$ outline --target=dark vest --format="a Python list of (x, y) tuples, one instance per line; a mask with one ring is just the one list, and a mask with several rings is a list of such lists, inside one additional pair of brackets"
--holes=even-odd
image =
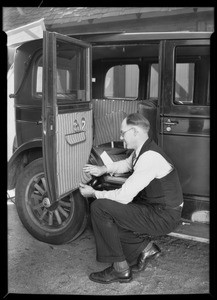
[(155, 178), (149, 183), (150, 184), (137, 194), (133, 201), (142, 203), (144, 201), (147, 203), (152, 203), (161, 204), (164, 206), (171, 207), (173, 208), (179, 206), (183, 201), (183, 196), (181, 187), (177, 172), (177, 171), (169, 157), (168, 158), (163, 151), (154, 141), (149, 138), (143, 145), (137, 158), (134, 165), (140, 156), (147, 151), (151, 150), (157, 152), (163, 156), (171, 165), (173, 169), (169, 174), (160, 179)]

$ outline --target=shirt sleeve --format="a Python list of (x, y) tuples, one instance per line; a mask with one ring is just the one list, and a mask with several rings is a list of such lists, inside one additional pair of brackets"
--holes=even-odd
[(160, 172), (160, 176), (164, 176), (170, 171), (171, 167), (169, 163), (159, 154), (153, 151), (148, 151), (140, 156), (134, 168), (134, 172), (124, 183), (121, 188), (109, 191), (95, 191), (96, 198), (106, 198), (124, 204), (131, 202), (135, 196), (149, 184), (154, 178), (159, 177), (159, 170)]
[(115, 162), (114, 161), (111, 165), (107, 167), (107, 173), (112, 174), (110, 175), (117, 174), (126, 173), (132, 170), (132, 157), (133, 153), (131, 153), (131, 155), (126, 159)]

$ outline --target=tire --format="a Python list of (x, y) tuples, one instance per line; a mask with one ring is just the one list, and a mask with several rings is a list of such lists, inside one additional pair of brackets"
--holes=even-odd
[(25, 167), (23, 171), (18, 178), (15, 193), (15, 202), (18, 214), (21, 221), (30, 234), (40, 241), (51, 244), (55, 244), (55, 245), (67, 243), (77, 238), (84, 230), (87, 224), (88, 218), (88, 204), (87, 199), (83, 197), (78, 190), (77, 190), (49, 207), (46, 202), (46, 198), (49, 202), (49, 200), (46, 196), (45, 180), (44, 176), (43, 163), (42, 157), (33, 161)]

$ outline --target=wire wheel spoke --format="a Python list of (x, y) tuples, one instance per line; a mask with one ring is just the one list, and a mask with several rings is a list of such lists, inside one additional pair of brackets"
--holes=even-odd
[(62, 206), (67, 207), (71, 207), (71, 203), (70, 202), (66, 202), (61, 200), (59, 200), (59, 204)]
[(49, 225), (52, 226), (53, 224), (53, 212), (49, 212)]
[(47, 212), (47, 210), (48, 209), (44, 208), (43, 212), (39, 218), (40, 220), (44, 220), (43, 219), (45, 216)]
[(31, 208), (34, 210), (38, 210), (38, 209), (43, 207), (43, 203), (41, 203), (43, 202), (39, 203)]
[(38, 183), (35, 183), (34, 186), (37, 191), (43, 195), (45, 192), (46, 191), (42, 189)]
[(34, 199), (36, 201), (42, 200), (42, 196), (40, 195), (38, 195), (34, 193), (31, 195), (31, 199)]
[(45, 192), (47, 190), (46, 186), (46, 182), (44, 177), (41, 178), (41, 179)]
[(57, 209), (54, 211), (54, 213), (56, 217), (57, 221), (59, 224), (60, 226), (62, 224), (62, 220), (59, 213)]
[(61, 206), (58, 206), (59, 213), (60, 211), (62, 214), (63, 215), (67, 218), (69, 215)]

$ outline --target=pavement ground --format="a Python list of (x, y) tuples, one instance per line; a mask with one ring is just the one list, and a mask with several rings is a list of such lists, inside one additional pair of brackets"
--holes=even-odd
[(80, 237), (70, 243), (56, 246), (44, 243), (37, 240), (28, 233), (22, 224), (18, 216), (15, 205), (12, 201), (8, 200), (7, 206), (8, 210), (8, 294), (52, 294), (75, 295), (139, 295), (162, 294), (209, 294), (209, 244), (167, 236), (161, 237), (155, 241), (162, 250), (162, 255), (157, 259), (150, 262), (145, 271), (135, 275), (133, 279), (130, 283), (123, 283), (101, 284), (90, 281), (88, 277), (91, 272), (100, 271), (110, 265), (101, 263), (96, 261), (95, 243), (93, 234), (90, 225)]

